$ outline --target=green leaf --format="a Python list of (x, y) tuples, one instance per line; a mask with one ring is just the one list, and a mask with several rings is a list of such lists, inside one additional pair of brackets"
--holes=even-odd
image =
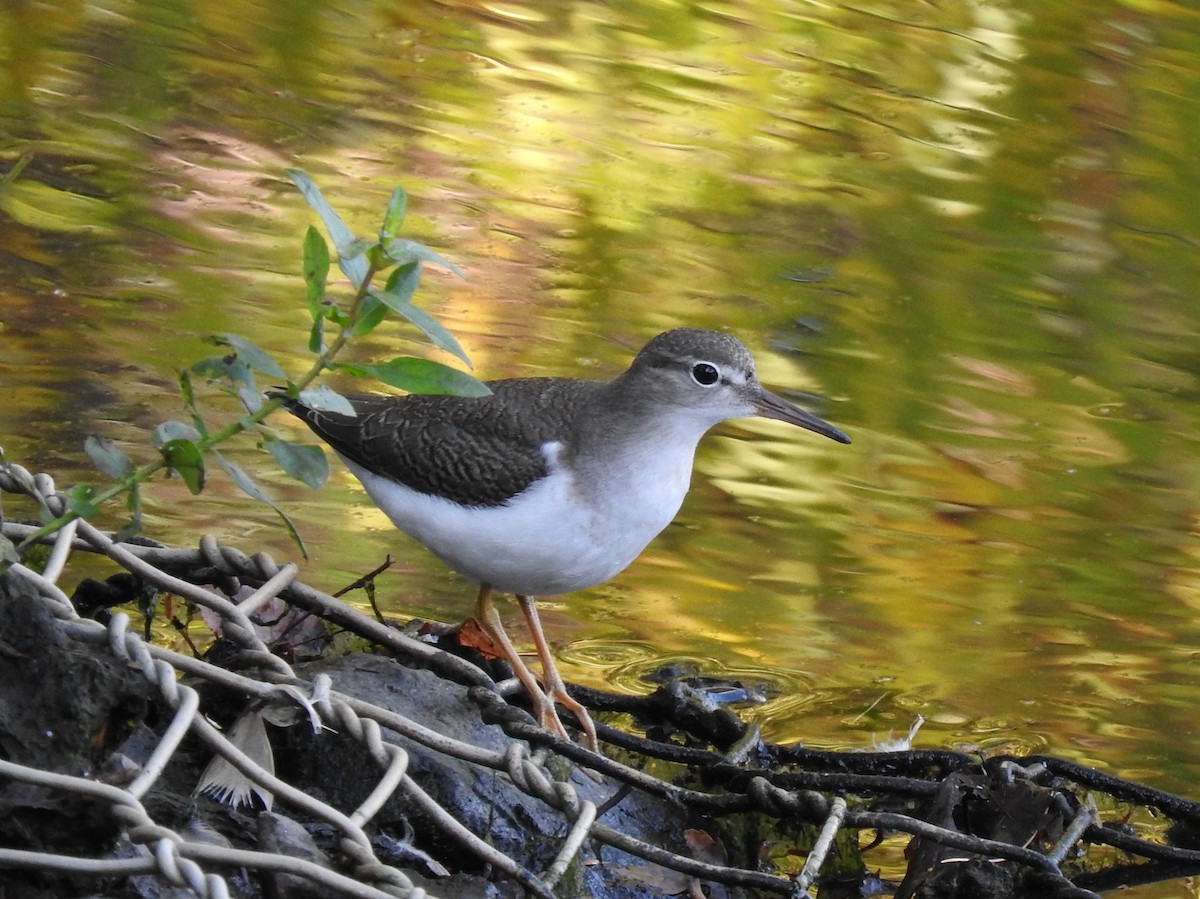
[(214, 451), (213, 454), (221, 467), (231, 478), (237, 486), (254, 499), (267, 504), (272, 504), (270, 498), (263, 492), (237, 463), (224, 458), (220, 453)]
[(191, 413), (195, 429), (200, 435), (207, 436), (207, 429), (202, 417), (199, 412), (195, 397), (191, 376), (189, 370), (180, 370), (179, 375), (179, 384), (184, 407)]
[(310, 331), (308, 346), (311, 353), (318, 354), (323, 353), (325, 349), (324, 328), (325, 319), (327, 315), (329, 307), (323, 304), (319, 304), (318, 311), (314, 318), (312, 327)]
[(190, 369), (192, 373), (200, 375), (210, 381), (227, 380), (235, 383), (252, 379), (250, 367), (246, 362), (235, 354), (222, 357), (208, 357), (193, 364)]
[(172, 472), (179, 475), (194, 496), (203, 490), (205, 478), (205, 465), (202, 454), (197, 444), (190, 440), (182, 438), (173, 438), (163, 444), (160, 450), (164, 459)]
[(379, 272), (391, 267), (394, 263), (380, 244), (372, 244), (366, 251), (366, 257), (373, 270)]
[(349, 315), (336, 305), (331, 305), (327, 307), (327, 318), (334, 324), (339, 327), (346, 327), (349, 323)]
[(234, 462), (225, 458), (219, 453), (214, 450), (213, 454), (222, 468), (230, 477), (239, 488), (252, 498), (271, 507), (280, 518), (289, 534), (297, 545), (304, 558), (308, 558), (306, 547), (299, 533), (294, 524), (278, 505), (272, 501), (241, 467)]
[(84, 447), (85, 451), (94, 465), (105, 474), (115, 479), (125, 478), (133, 472), (134, 465), (127, 455), (110, 439), (93, 435), (89, 435), (85, 440)]
[(190, 377), (190, 373), (185, 370), (180, 372), (179, 382), (181, 394), (185, 405), (190, 409), (194, 408), (195, 401), (194, 390)]
[(368, 273), (368, 265), (365, 259), (361, 257), (362, 250), (354, 251), (352, 247), (356, 240), (337, 212), (331, 207), (307, 173), (295, 168), (286, 170), (310, 207), (317, 213), (332, 241), (338, 256), (339, 267), (356, 288), (361, 287)]
[(422, 272), (420, 260), (413, 260), (399, 265), (388, 277), (385, 286), (384, 291), (393, 296), (401, 303), (410, 303), (419, 285)]
[(15, 546), (10, 539), (0, 533), (0, 566), (7, 566), (21, 562), (20, 559)]
[(287, 380), (287, 375), (280, 365), (268, 354), (256, 345), (246, 339), (234, 334), (213, 335), (210, 340), (218, 345), (230, 346), (236, 352), (237, 356), (251, 368), (273, 378)]
[(303, 275), (306, 283), (308, 308), (315, 321), (319, 316), (320, 302), (325, 293), (330, 263), (330, 259), (328, 247), (324, 239), (314, 226), (309, 225), (306, 231), (303, 246)]
[(157, 426), (152, 433), (151, 438), (155, 446), (161, 449), (164, 444), (173, 439), (180, 439), (192, 441), (199, 441), (201, 437), (200, 433), (192, 427), (184, 423), (172, 420), (168, 420)]
[(369, 333), (376, 328), (387, 315), (388, 307), (377, 297), (368, 294), (361, 302), (350, 333), (353, 338)]
[(328, 461), (324, 452), (319, 446), (295, 444), (281, 439), (271, 439), (266, 443), (267, 448), (287, 474), (314, 489), (321, 487), (328, 478), (329, 470)]
[(100, 508), (92, 501), (97, 492), (92, 485), (80, 483), (63, 492), (66, 497), (68, 510), (81, 518), (91, 518), (98, 514)]
[(341, 257), (347, 260), (356, 260), (365, 257), (367, 262), (371, 261), (369, 255), (370, 251), (378, 245), (375, 242), (364, 238), (353, 238), (350, 242), (340, 249)]
[(391, 240), (395, 239), (401, 228), (406, 214), (407, 200), (406, 194), (402, 187), (396, 186), (389, 200), (380, 232), (380, 243), (384, 244)]
[[(199, 374), (211, 380), (228, 380), (233, 391), (246, 408), (252, 413), (261, 408), (262, 398), (256, 386), (251, 368), (238, 354), (230, 357), (210, 357), (194, 364), (191, 369), (194, 373)], [(280, 370), (278, 377), (286, 379), (286, 375)]]
[(471, 397), (488, 396), (491, 392), (487, 385), (468, 374), (433, 361), (414, 357), (398, 357), (386, 363), (378, 364), (334, 364), (333, 367), (359, 377), (365, 376), (374, 378), (394, 387), (418, 394), (449, 394)]
[[(409, 266), (402, 266), (394, 271), (388, 280), (388, 289), (381, 291), (370, 291), (369, 295), (375, 297), (419, 329), (435, 346), (456, 356), (469, 366), (473, 367), (468, 356), (453, 334), (422, 309), (408, 302), (407, 296), (411, 296), (411, 275), (403, 274), (396, 278), (397, 273), (405, 272)], [(420, 263), (409, 263), (415, 269)], [(392, 291), (393, 281), (396, 289)]]
[(328, 387), (322, 385), (300, 391), (299, 398), (301, 402), (313, 409), (356, 417), (357, 413), (352, 405), (345, 397)]
[(430, 248), (418, 242), (407, 239), (400, 238), (384, 242), (383, 246), (388, 256), (398, 264), (403, 265), (413, 261), (424, 261), (433, 263), (450, 271), (465, 280), (466, 276), (465, 272), (455, 264), (447, 260)]

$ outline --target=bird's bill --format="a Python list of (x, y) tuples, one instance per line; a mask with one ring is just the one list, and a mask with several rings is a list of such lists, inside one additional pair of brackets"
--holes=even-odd
[(851, 439), (844, 432), (816, 416), (764, 389), (755, 402), (757, 416), (784, 422), (809, 430), (843, 444), (851, 444)]

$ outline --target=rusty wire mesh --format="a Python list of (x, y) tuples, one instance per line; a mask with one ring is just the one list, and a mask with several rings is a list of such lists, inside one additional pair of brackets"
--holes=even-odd
[[(78, 797), (108, 808), (115, 832), (133, 847), (125, 856), (47, 851), (29, 846), (0, 846), (0, 871), (22, 869), (111, 879), (149, 874), (205, 897), (229, 896), (229, 870), (282, 871), (306, 879), (326, 896), (431, 896), (403, 867), (381, 861), (370, 835), (380, 808), (398, 796), (480, 869), (505, 875), (531, 895), (552, 897), (585, 846), (605, 845), (700, 882), (719, 884), (732, 895), (804, 896), (816, 885), (823, 895), (859, 895), (863, 884), (833, 886), (827, 864), (837, 840), (852, 837), (852, 853), (862, 856), (857, 833), (911, 834), (909, 874), (897, 889), (900, 895), (933, 895), (929, 874), (975, 862), (1017, 873), (1006, 889), (1058, 896), (1095, 895), (1088, 891), (1200, 869), (1200, 851), (1193, 849), (1200, 809), (1192, 802), (1056, 758), (985, 759), (947, 751), (837, 753), (765, 745), (727, 712), (697, 711), (666, 690), (653, 697), (623, 697), (583, 690), (577, 695), (594, 708), (673, 718), (676, 731), (704, 734), (689, 740), (656, 740), (600, 725), (600, 737), (623, 762), (545, 733), (506, 695), (512, 692), (475, 665), (401, 633), (298, 581), (296, 566), (226, 548), (206, 536), (195, 551), (119, 542), (84, 521), (74, 521), (55, 534), (42, 571), (16, 563), (5, 578), (32, 588), (70, 641), (104, 651), (140, 673), (171, 720), (158, 731), (155, 748), (127, 783), (105, 783), (90, 775), (48, 770), (31, 761), (0, 760), (0, 788), (19, 784)], [(499, 748), (466, 742), (439, 730), (438, 721), (416, 720), (332, 688), (328, 675), (302, 676), (264, 641), (251, 618), (273, 596), (347, 629), (400, 658), (465, 687), (483, 720), (500, 725), (505, 735)], [(264, 849), (199, 842), (157, 820), (142, 800), (175, 758), (185, 737), (198, 740), (278, 803), (335, 833), (339, 857), (327, 867)], [(219, 686), (270, 708), (287, 709), (320, 740), (330, 731), (357, 742), (375, 766), (370, 793), (354, 807), (337, 808), (252, 760), (207, 718), (193, 683)], [(236, 669), (146, 642), (119, 612), (105, 623), (81, 617), (61, 585), (73, 551), (101, 553), (137, 578), (219, 616), (224, 637), (239, 649)], [(506, 780), (558, 821), (555, 846), (540, 844), (536, 859), (515, 857), (456, 819), (456, 810), (439, 804), (413, 776), (407, 745), (457, 760)], [(669, 849), (605, 822), (605, 817), (632, 794), (643, 795), (713, 823), (753, 817), (778, 833), (804, 831), (806, 861), (787, 874), (751, 850), (722, 857)], [(51, 478), (8, 463), (0, 468), (0, 493), (25, 494), (55, 516), (65, 508)], [(1141, 835), (1124, 817), (1134, 807), (1168, 818), (1173, 827)], [(561, 770), (564, 764), (585, 771), (606, 801), (589, 800)], [(980, 825), (1000, 808), (1016, 805), (1039, 810), (1020, 835), (1011, 814)], [(19, 542), (34, 526), (3, 520), (4, 535)], [(1103, 820), (1092, 797), (1100, 797), (1110, 820)], [(661, 760), (670, 763), (669, 773), (648, 770)], [(1097, 845), (1117, 849), (1097, 859)]]

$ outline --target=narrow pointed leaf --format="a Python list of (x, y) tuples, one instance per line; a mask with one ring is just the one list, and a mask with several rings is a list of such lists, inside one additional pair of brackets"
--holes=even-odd
[(271, 500), (267, 495), (249, 476), (239, 465), (214, 451), (213, 455), (222, 469), (228, 474), (237, 486), (254, 499), (267, 504), (271, 504)]
[(303, 245), (303, 273), (306, 284), (308, 308), (314, 320), (319, 317), (320, 301), (325, 292), (330, 264), (330, 258), (327, 244), (316, 228), (310, 225), (306, 232)]
[(195, 400), (194, 393), (194, 389), (192, 385), (189, 372), (185, 370), (180, 372), (179, 383), (183, 401), (186, 407), (190, 409), (194, 408)]
[(215, 344), (228, 346), (234, 349), (238, 356), (247, 366), (272, 378), (286, 380), (287, 376), (281, 366), (266, 352), (248, 340), (237, 335), (231, 334), (215, 335), (212, 339)]
[(247, 385), (237, 385), (235, 389), (238, 396), (247, 412), (253, 415), (259, 411), (262, 407), (263, 403), (262, 395), (252, 382)]
[(222, 357), (208, 357), (193, 364), (190, 369), (192, 373), (197, 374), (211, 381), (228, 380), (232, 382), (245, 381), (251, 377), (250, 368), (243, 359), (235, 354)]
[(272, 439), (267, 442), (267, 448), (285, 472), (313, 489), (317, 489), (323, 485), (328, 478), (329, 470), (328, 460), (324, 452), (319, 446), (295, 444), (281, 439)]
[(192, 426), (173, 420), (168, 420), (157, 426), (152, 433), (151, 438), (156, 447), (160, 448), (169, 441), (175, 439), (182, 439), (192, 441), (197, 441), (201, 439), (201, 435)]
[(438, 348), (450, 353), (462, 360), (468, 367), (473, 367), (468, 355), (451, 332), (443, 326), (427, 312), (408, 301), (415, 289), (415, 280), (419, 280), (419, 263), (410, 263), (411, 271), (407, 265), (397, 268), (388, 279), (387, 289), (380, 291), (371, 291), (370, 295), (375, 297), (416, 327)]
[(0, 533), (0, 565), (6, 566), (18, 563), (20, 559), (15, 546), (10, 539)]
[[(228, 380), (233, 391), (246, 408), (253, 413), (262, 407), (261, 395), (256, 387), (252, 369), (240, 355), (229, 357), (212, 357), (199, 361), (192, 366), (192, 371), (214, 381)], [(286, 375), (281, 368), (276, 376), (286, 381)]]
[(383, 243), (384, 248), (389, 256), (398, 264), (405, 264), (412, 261), (424, 261), (432, 263), (450, 271), (462, 279), (466, 280), (466, 274), (462, 269), (425, 245), (408, 239), (399, 238)]
[(466, 373), (434, 361), (413, 357), (399, 357), (385, 363), (375, 364), (335, 365), (338, 369), (354, 375), (371, 377), (410, 393), (427, 394), (448, 394), (471, 397), (488, 396), (491, 392), (487, 385)]
[(389, 200), (380, 232), (380, 243), (383, 244), (395, 238), (401, 229), (406, 214), (407, 196), (402, 187), (396, 186)]
[(354, 408), (346, 398), (326, 386), (319, 386), (301, 391), (299, 395), (301, 402), (313, 409), (356, 417), (357, 413)]
[(67, 509), (81, 518), (92, 518), (99, 512), (99, 508), (93, 501), (96, 492), (94, 486), (87, 484), (76, 484), (64, 492), (67, 502)]
[(399, 265), (388, 277), (384, 291), (401, 303), (410, 303), (420, 283), (422, 271), (420, 260), (413, 260)]
[(203, 419), (199, 412), (191, 379), (191, 374), (187, 369), (179, 371), (179, 383), (182, 399), (185, 407), (192, 415), (194, 428), (201, 436), (207, 436), (207, 429)]
[(368, 264), (361, 254), (361, 250), (354, 252), (355, 238), (340, 216), (325, 199), (316, 185), (306, 173), (298, 169), (288, 169), (288, 173), (310, 207), (317, 213), (332, 241), (338, 256), (339, 267), (356, 288), (361, 286), (368, 272)]
[(199, 494), (203, 489), (205, 478), (205, 466), (202, 454), (195, 442), (183, 438), (173, 438), (162, 445), (161, 452), (171, 471), (180, 477), (193, 495)]
[(324, 328), (325, 319), (329, 308), (323, 304), (318, 304), (318, 309), (314, 317), (313, 323), (310, 333), (308, 345), (310, 352), (317, 354), (323, 353), (325, 349)]
[(250, 369), (264, 374), (272, 378), (286, 380), (286, 373), (276, 360), (265, 351), (247, 339), (234, 334), (224, 334), (213, 337), (214, 343), (231, 347), (235, 351), (237, 358)]
[(110, 439), (93, 435), (89, 435), (85, 440), (84, 447), (87, 454), (94, 465), (105, 474), (115, 479), (121, 479), (132, 473), (134, 469), (133, 464), (127, 455)]
[(356, 337), (369, 333), (376, 328), (387, 315), (388, 307), (375, 296), (368, 294), (363, 300), (360, 306), (351, 331), (351, 336)]
[(318, 215), (338, 251), (355, 238), (339, 215), (328, 203), (315, 183), (308, 174), (299, 169), (291, 168), (287, 172), (307, 203)]
[(282, 510), (247, 474), (238, 464), (225, 458), (219, 453), (214, 451), (213, 454), (222, 468), (240, 489), (254, 499), (271, 507), (279, 517), (303, 556), (307, 559), (308, 555), (303, 541), (293, 522)]
[(354, 238), (347, 244), (338, 251), (344, 260), (355, 260), (366, 257), (364, 261), (368, 262), (372, 261), (369, 257), (368, 253), (378, 245), (375, 242), (364, 238)]

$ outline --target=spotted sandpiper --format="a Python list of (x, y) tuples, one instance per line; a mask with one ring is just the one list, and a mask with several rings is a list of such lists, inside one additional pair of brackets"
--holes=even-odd
[[(590, 748), (596, 749), (595, 728), (586, 710), (566, 692), (540, 624), (533, 597), (567, 593), (603, 583), (625, 569), (675, 516), (689, 487), (695, 448), (706, 431), (724, 420), (753, 415), (785, 422), (849, 444), (844, 432), (765, 389), (758, 381), (750, 352), (733, 336), (709, 330), (682, 328), (660, 333), (638, 353), (628, 370), (608, 382), (549, 377), (489, 381), (490, 397), (349, 395), (356, 417), (312, 409), (295, 398), (284, 398), (286, 407), (333, 447), (375, 502), (398, 528), (421, 542), (452, 569), (480, 583), (475, 616), (527, 689), (542, 727), (567, 736), (554, 708), (556, 700), (576, 715)], [(493, 590), (516, 594), (543, 668), (543, 689), (512, 646), (490, 597)]]

